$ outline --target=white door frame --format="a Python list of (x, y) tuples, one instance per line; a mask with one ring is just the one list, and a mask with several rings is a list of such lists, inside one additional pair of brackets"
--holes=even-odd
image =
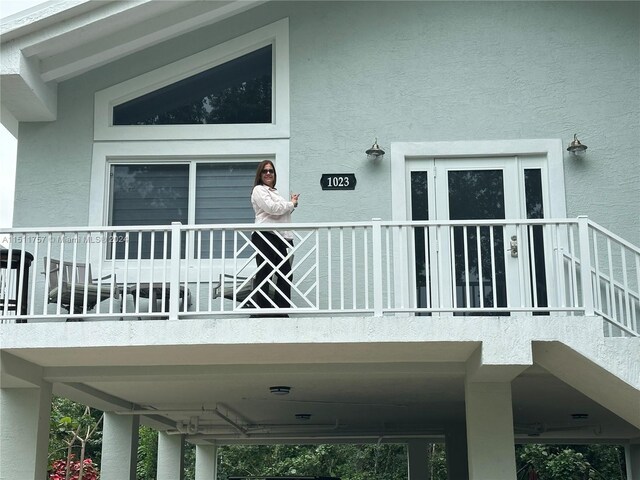
[(566, 205), (563, 160), (563, 147), (560, 139), (536, 139), (532, 140), (461, 141), (445, 142), (392, 142), (390, 147), (391, 161), (392, 220), (403, 221), (408, 220), (408, 214), (407, 205), (410, 192), (407, 192), (405, 173), (405, 162), (407, 158), (434, 157), (442, 158), (453, 157), (463, 157), (512, 156), (538, 154), (547, 157), (548, 172), (549, 198), (550, 202), (547, 218), (566, 218)]
[[(515, 157), (529, 155), (541, 156), (547, 160), (547, 178), (543, 180), (547, 183), (549, 205), (545, 209), (547, 219), (566, 218), (566, 205), (563, 160), (563, 147), (560, 139), (534, 139), (528, 140), (459, 141), (449, 142), (392, 142), (390, 147), (391, 161), (392, 221), (409, 221), (408, 205), (411, 193), (408, 189), (406, 161), (411, 159), (436, 158), (442, 159), (460, 157), (467, 159), (480, 156), (479, 161), (486, 157)], [(404, 280), (397, 278), (394, 284), (395, 295), (403, 305), (408, 305), (410, 301), (409, 289)], [(397, 258), (403, 258), (402, 252), (395, 252)]]

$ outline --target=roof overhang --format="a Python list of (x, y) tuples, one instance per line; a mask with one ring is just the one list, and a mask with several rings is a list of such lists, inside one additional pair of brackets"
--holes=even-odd
[(129, 1), (53, 0), (6, 18), (0, 24), (0, 94), (2, 123), (15, 135), (18, 122), (54, 121), (57, 114), (57, 86), (59, 82), (73, 78), (86, 72), (190, 31), (225, 19), (261, 4), (267, 0), (139, 0)]

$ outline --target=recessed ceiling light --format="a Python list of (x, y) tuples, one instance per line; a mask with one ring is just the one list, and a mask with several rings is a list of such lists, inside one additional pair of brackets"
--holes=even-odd
[(310, 419), (312, 415), (308, 413), (299, 413), (294, 415), (297, 420), (301, 420), (305, 421)]
[(287, 386), (271, 386), (269, 389), (272, 394), (277, 395), (286, 395), (290, 393), (291, 389), (291, 387)]

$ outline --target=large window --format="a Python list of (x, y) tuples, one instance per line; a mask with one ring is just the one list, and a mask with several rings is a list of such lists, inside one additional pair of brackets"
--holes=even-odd
[(283, 19), (232, 39), (215, 45), (151, 71), (145, 72), (99, 91), (95, 95), (94, 124), (94, 141), (179, 140), (235, 140), (288, 138), (290, 134), (289, 109), (289, 74), (288, 19)]
[[(109, 199), (109, 223), (114, 226), (151, 225), (166, 225), (176, 221), (186, 224), (212, 224), (253, 223), (254, 214), (250, 201), (250, 194), (257, 165), (256, 161), (232, 162), (216, 162), (186, 161), (174, 163), (114, 163), (110, 169), (111, 185)], [(159, 234), (146, 233), (129, 235), (127, 258), (161, 258), (170, 252), (169, 239)], [(195, 249), (197, 254), (207, 257), (211, 254), (216, 258), (222, 258), (219, 234), (211, 238), (209, 232), (203, 232)], [(125, 258), (125, 244), (118, 244), (116, 251), (117, 258)], [(233, 254), (231, 242), (225, 246), (227, 256)], [(186, 255), (184, 247), (181, 254)]]
[(154, 91), (115, 106), (113, 110), (113, 125), (180, 125), (272, 123), (272, 44), (264, 47)]

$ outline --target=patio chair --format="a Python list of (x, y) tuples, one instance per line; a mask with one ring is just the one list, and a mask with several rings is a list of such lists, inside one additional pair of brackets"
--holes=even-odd
[[(213, 299), (221, 297), (240, 303), (244, 302), (251, 295), (254, 290), (255, 282), (255, 276), (250, 278), (226, 274), (220, 276), (220, 280), (214, 284), (212, 295)], [(275, 288), (271, 282), (269, 285), (269, 296), (273, 299), (275, 295)], [(251, 299), (241, 308), (257, 308)], [(224, 291), (222, 291), (222, 281), (224, 277)]]
[[(170, 309), (170, 287), (169, 283), (157, 282), (141, 282), (139, 285), (131, 284), (127, 286), (127, 294), (132, 296), (133, 301), (134, 311), (137, 311), (137, 299), (147, 299), (150, 303), (151, 312), (161, 312), (168, 313)], [(192, 305), (191, 291), (180, 284), (179, 291), (179, 299), (180, 311), (185, 307), (185, 292), (186, 294), (186, 309)], [(161, 303), (164, 295), (164, 304)]]
[[(113, 287), (111, 279), (112, 275), (102, 276), (99, 288), (92, 275), (90, 264), (67, 262), (52, 258), (48, 260), (44, 257), (45, 275), (48, 261), (50, 266), (48, 278), (48, 303), (58, 303), (70, 313), (79, 314), (84, 313), (94, 308), (96, 304), (112, 297), (117, 300), (121, 298), (120, 288), (116, 286), (115, 276), (113, 276)], [(84, 310), (85, 298), (86, 300), (86, 310)]]
[[(230, 300), (235, 300), (238, 302), (243, 302), (250, 295), (253, 290), (254, 278), (243, 277), (225, 274), (220, 276), (220, 279), (218, 283), (214, 285), (213, 292), (213, 298), (223, 297)], [(224, 278), (224, 291), (222, 291), (223, 280)]]

